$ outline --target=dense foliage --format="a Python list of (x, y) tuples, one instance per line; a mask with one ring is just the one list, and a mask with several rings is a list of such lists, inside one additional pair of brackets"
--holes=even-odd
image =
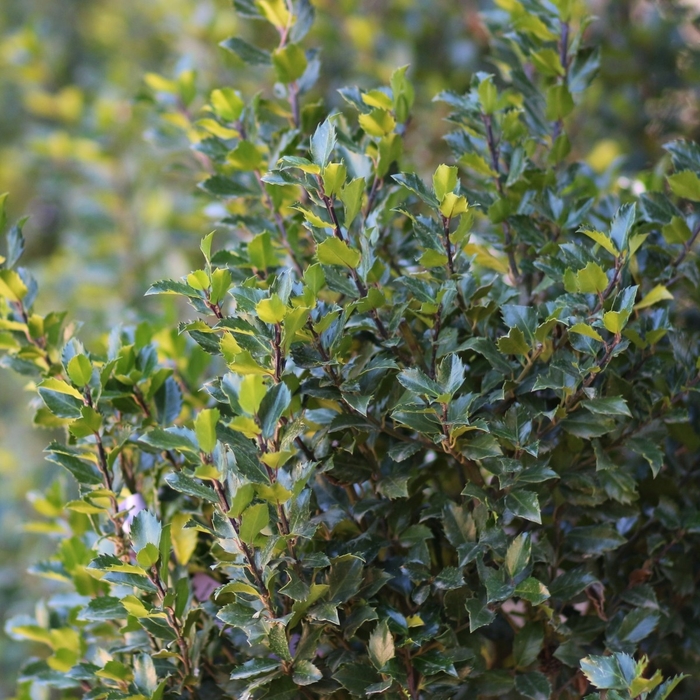
[[(449, 112), (452, 165), (440, 165), (427, 181), (411, 170), (413, 88), (406, 67), (394, 70), (386, 87), (340, 89), (346, 106), (329, 115), (323, 103), (307, 98), (321, 70), (318, 52), (302, 46), (315, 14), (309, 1), (235, 0), (239, 15), (266, 26), (257, 45), (233, 36), (222, 44), (243, 61), (268, 70), (275, 84), (248, 98), (230, 86), (213, 90), (205, 110), (194, 118), (187, 108), (193, 94), (189, 79), (149, 78), (167, 127), (177, 124), (189, 135), (220, 225), (201, 240), (202, 266), (180, 279), (155, 282), (149, 294), (174, 295), (189, 303), (188, 319), (176, 327), (156, 321), (114, 327), (104, 350), (84, 348), (76, 324), (63, 313), (36, 313), (37, 284), (18, 262), (25, 246), (20, 223), (10, 229), (0, 279), (1, 363), (37, 384), (36, 423), (65, 432), (47, 447), (48, 459), (75, 477), (67, 489), (58, 480), (38, 505), (57, 541), (56, 554), (33, 572), (67, 584), (35, 618), (16, 618), (7, 625), (11, 636), (45, 643), (49, 654), (24, 666), (19, 699), (49, 686), (67, 698), (249, 698), (450, 697), (664, 699), (699, 663), (697, 574), (698, 500), (699, 271), (694, 245), (700, 232), (700, 148), (688, 141), (672, 141), (658, 168), (621, 182), (575, 157), (568, 124), (586, 122), (575, 109), (599, 68), (599, 53), (583, 39), (590, 21), (579, 4), (503, 1), (486, 17), (496, 75), (476, 73), (467, 92), (443, 91), (437, 98)], [(674, 693), (694, 692), (691, 678)]]

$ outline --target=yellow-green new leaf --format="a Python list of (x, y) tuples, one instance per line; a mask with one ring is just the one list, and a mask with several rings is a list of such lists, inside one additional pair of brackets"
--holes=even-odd
[(0, 270), (0, 296), (15, 302), (19, 302), (26, 296), (28, 289), (17, 272), (13, 270)]
[(345, 183), (347, 173), (346, 166), (342, 163), (330, 163), (324, 168), (322, 176), (325, 194), (331, 197), (339, 192)]
[(194, 424), (195, 432), (200, 448), (203, 452), (208, 454), (212, 452), (216, 445), (216, 426), (220, 417), (220, 413), (218, 409), (204, 409), (197, 416)]
[(646, 308), (665, 300), (672, 300), (674, 297), (664, 285), (658, 285), (645, 295), (639, 303), (634, 306), (634, 310), (638, 310)]
[(583, 335), (593, 339), (600, 342), (603, 342), (603, 339), (599, 333), (593, 328), (583, 323), (577, 323), (569, 328), (569, 333), (575, 333)]
[(43, 380), (37, 387), (42, 388), (52, 391), (65, 394), (70, 395), (82, 401), (84, 397), (81, 393), (65, 381), (53, 377)]
[(358, 267), (361, 257), (360, 252), (350, 247), (343, 241), (337, 238), (328, 238), (317, 246), (317, 256), (320, 263), (328, 265), (349, 267), (354, 269)]
[(72, 382), (77, 386), (82, 387), (88, 384), (92, 375), (92, 366), (89, 359), (84, 355), (80, 354), (74, 356), (69, 362), (67, 366), (67, 372)]
[(244, 108), (244, 102), (238, 93), (230, 88), (223, 88), (212, 91), (210, 98), (211, 105), (216, 115), (225, 121), (230, 122), (234, 122), (238, 120)]
[(457, 184), (458, 178), (458, 168), (455, 166), (448, 166), (442, 163), (433, 174), (433, 187), (437, 199), (441, 202), (446, 194), (453, 192)]
[(609, 311), (604, 314), (603, 319), (603, 323), (606, 329), (612, 333), (617, 334), (621, 333), (625, 324), (625, 319), (622, 313), (613, 311)]
[(692, 233), (684, 218), (680, 216), (674, 216), (669, 223), (662, 227), (662, 234), (667, 243), (674, 244), (684, 244), (691, 237)]
[(589, 237), (602, 247), (608, 252), (615, 257), (618, 257), (619, 253), (611, 239), (605, 234), (599, 231), (583, 229), (579, 231)]
[(250, 415), (256, 415), (261, 402), (267, 391), (267, 388), (262, 377), (257, 375), (245, 376), (241, 382), (238, 397), (241, 408)]
[(255, 307), (259, 318), (264, 322), (270, 324), (276, 324), (281, 322), (287, 312), (287, 307), (277, 294), (273, 294), (270, 298), (261, 300)]
[(554, 121), (562, 119), (572, 112), (574, 105), (573, 99), (570, 92), (565, 84), (551, 86), (547, 92), (547, 97), (546, 116), (550, 121)]
[(231, 285), (231, 274), (229, 270), (224, 268), (218, 268), (213, 271), (212, 275), (210, 297), (211, 304), (218, 304), (224, 299), (227, 292)]
[(382, 137), (392, 132), (396, 126), (396, 121), (389, 112), (382, 109), (375, 109), (368, 114), (361, 114), (358, 118), (359, 123), (363, 130), (369, 135), (375, 137)]
[(305, 72), (307, 65), (307, 60), (303, 49), (297, 44), (288, 44), (287, 46), (275, 50), (272, 55), (272, 61), (276, 71), (278, 79), (283, 83), (288, 84), (298, 80)]
[(591, 262), (577, 273), (577, 284), (580, 291), (584, 293), (593, 293), (597, 294), (603, 292), (606, 288), (608, 284), (608, 279), (602, 268), (597, 263)]
[(344, 206), (344, 223), (346, 228), (350, 226), (361, 209), (362, 200), (366, 184), (364, 178), (358, 177), (346, 184), (339, 192), (339, 196)]
[(186, 278), (187, 284), (194, 289), (201, 291), (205, 290), (209, 288), (210, 282), (208, 275), (204, 270), (197, 270), (188, 274)]
[(260, 168), (263, 162), (263, 157), (258, 147), (251, 142), (246, 140), (242, 140), (237, 145), (227, 156), (227, 161), (233, 168), (243, 171), (252, 171)]
[(700, 179), (696, 173), (690, 170), (686, 170), (671, 175), (667, 177), (668, 183), (673, 193), (679, 197), (693, 201), (700, 201)]
[(362, 94), (362, 101), (370, 107), (379, 108), (385, 110), (391, 110), (393, 106), (392, 98), (383, 91), (375, 89)]
[(494, 85), (492, 76), (489, 76), (480, 82), (478, 89), (478, 93), (479, 99), (483, 113), (487, 115), (493, 114), (497, 110), (498, 96), (498, 92), (496, 86)]
[(240, 538), (246, 545), (253, 545), (256, 538), (269, 523), (269, 518), (268, 507), (266, 503), (251, 505), (246, 509), (241, 518), (241, 523), (239, 533)]
[(188, 563), (196, 548), (198, 539), (198, 531), (193, 528), (186, 528), (185, 526), (192, 516), (188, 513), (180, 512), (175, 512), (171, 519), (171, 539), (174, 553), (178, 563), (184, 566)]
[(256, 3), (267, 20), (272, 24), (279, 29), (283, 29), (288, 26), (291, 17), (285, 0), (257, 0)]
[(449, 192), (448, 192), (441, 201), (439, 208), (442, 215), (449, 219), (450, 219), (466, 212), (468, 208), (467, 200), (464, 196)]

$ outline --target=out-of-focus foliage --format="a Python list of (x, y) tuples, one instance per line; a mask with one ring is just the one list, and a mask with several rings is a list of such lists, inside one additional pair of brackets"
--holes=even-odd
[[(204, 165), (185, 149), (188, 134), (176, 124), (165, 130), (153, 103), (169, 111), (162, 79), (187, 84), (189, 71), (195, 71), (195, 91), (188, 109), (198, 117), (212, 86), (228, 84), (253, 94), (257, 78), (216, 43), (236, 33), (256, 43), (265, 38), (263, 25), (240, 21), (223, 0), (79, 1), (5, 0), (0, 20), (0, 191), (13, 190), (12, 212), (29, 211), (29, 251), (43, 288), (40, 306), (72, 309), (72, 315), (88, 322), (82, 337), (96, 336), (105, 325), (131, 319), (129, 308), (148, 310), (140, 300), (151, 279), (187, 272), (205, 220), (216, 220), (220, 210), (192, 187), (192, 168)], [(587, 160), (604, 177), (624, 188), (640, 186), (625, 176), (657, 162), (663, 143), (675, 136), (697, 136), (698, 34), (691, 21), (694, 12), (690, 3), (613, 1), (589, 3), (599, 20), (590, 25), (588, 41), (604, 50), (603, 70), (585, 97), (585, 120), (569, 125), (576, 157)], [(325, 68), (313, 95), (341, 108), (342, 101), (331, 91), (350, 82), (369, 88), (386, 81), (396, 65), (409, 64), (416, 88), (415, 119), (405, 138), (417, 168), (427, 174), (448, 155), (440, 109), (429, 101), (443, 88), (464, 92), (476, 70), (495, 71), (484, 57), (488, 33), (478, 11), (499, 12), (492, 3), (415, 0), (318, 0), (319, 21), (312, 34), (312, 43), (320, 47)], [(11, 531), (27, 516), (21, 506), (11, 505), (11, 498), (45, 480), (32, 475), (41, 447), (19, 450), (18, 405), (25, 401), (3, 377), (2, 483), (18, 472), (27, 480), (3, 491), (3, 524)], [(28, 608), (21, 598), (26, 559), (14, 538), (2, 554), (2, 612)], [(8, 695), (16, 657), (4, 652), (0, 691)]]

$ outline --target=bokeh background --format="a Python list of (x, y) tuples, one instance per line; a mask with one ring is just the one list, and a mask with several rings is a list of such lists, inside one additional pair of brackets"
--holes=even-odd
[[(27, 260), (40, 281), (40, 309), (68, 309), (72, 318), (82, 320), (84, 340), (98, 344), (111, 326), (168, 309), (149, 306), (142, 296), (152, 280), (186, 273), (201, 236), (211, 230), (216, 211), (196, 187), (198, 165), (177, 115), (184, 110), (196, 115), (211, 88), (228, 84), (250, 95), (257, 91), (256, 75), (217, 44), (233, 34), (249, 38), (262, 28), (238, 18), (227, 0), (2, 0), (0, 16), (0, 192), (10, 190), (10, 218), (29, 213)], [(597, 19), (588, 30), (588, 42), (602, 46), (602, 70), (586, 98), (586, 118), (571, 126), (577, 155), (611, 178), (654, 167), (663, 153), (662, 144), (675, 137), (700, 137), (700, 14), (697, 1), (587, 0)], [(426, 172), (448, 156), (440, 138), (446, 129), (433, 96), (443, 89), (465, 90), (475, 70), (496, 71), (485, 53), (487, 34), (479, 13), (497, 11), (497, 3), (481, 0), (316, 0), (317, 22), (307, 43), (321, 48), (322, 76), (310, 99), (341, 106), (335, 89), (347, 84), (374, 85), (386, 81), (394, 68), (409, 63), (416, 88), (416, 116), (409, 137), (417, 168)], [(0, 370), (0, 624), (11, 615), (32, 611), (41, 593), (61, 594), (49, 581), (32, 577), (26, 569), (52, 547), (38, 515), (53, 508), (45, 490), (58, 476), (40, 454), (51, 435), (32, 427), (27, 394), (16, 377)], [(16, 669), (32, 650), (0, 634), (0, 697), (12, 697)]]

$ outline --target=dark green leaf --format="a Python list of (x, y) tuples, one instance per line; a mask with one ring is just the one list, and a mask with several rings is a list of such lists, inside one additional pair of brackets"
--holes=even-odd
[(518, 490), (510, 493), (506, 496), (505, 503), (507, 508), (516, 516), (540, 524), (541, 520), (540, 510), (538, 498), (536, 494), (532, 492), (523, 490)]
[(328, 577), (328, 583), (329, 587), (327, 596), (329, 601), (338, 604), (345, 602), (358, 592), (361, 584), (364, 566), (363, 560), (356, 556), (348, 554), (333, 559)]
[(203, 499), (211, 503), (218, 503), (218, 498), (215, 492), (210, 488), (191, 478), (186, 476), (180, 472), (176, 472), (166, 475), (165, 480), (168, 485), (175, 490), (183, 494)]
[(239, 38), (235, 37), (231, 37), (219, 43), (219, 45), (235, 54), (245, 63), (252, 65), (269, 65), (273, 62), (270, 53), (258, 48)]
[(278, 427), (278, 423), (282, 415), (291, 402), (292, 397), (289, 388), (282, 382), (272, 386), (268, 391), (263, 398), (258, 411), (259, 420), (263, 438), (267, 440), (273, 437)]
[(545, 675), (538, 671), (516, 676), (515, 683), (517, 691), (525, 697), (535, 700), (549, 700), (551, 693), (551, 684)]

